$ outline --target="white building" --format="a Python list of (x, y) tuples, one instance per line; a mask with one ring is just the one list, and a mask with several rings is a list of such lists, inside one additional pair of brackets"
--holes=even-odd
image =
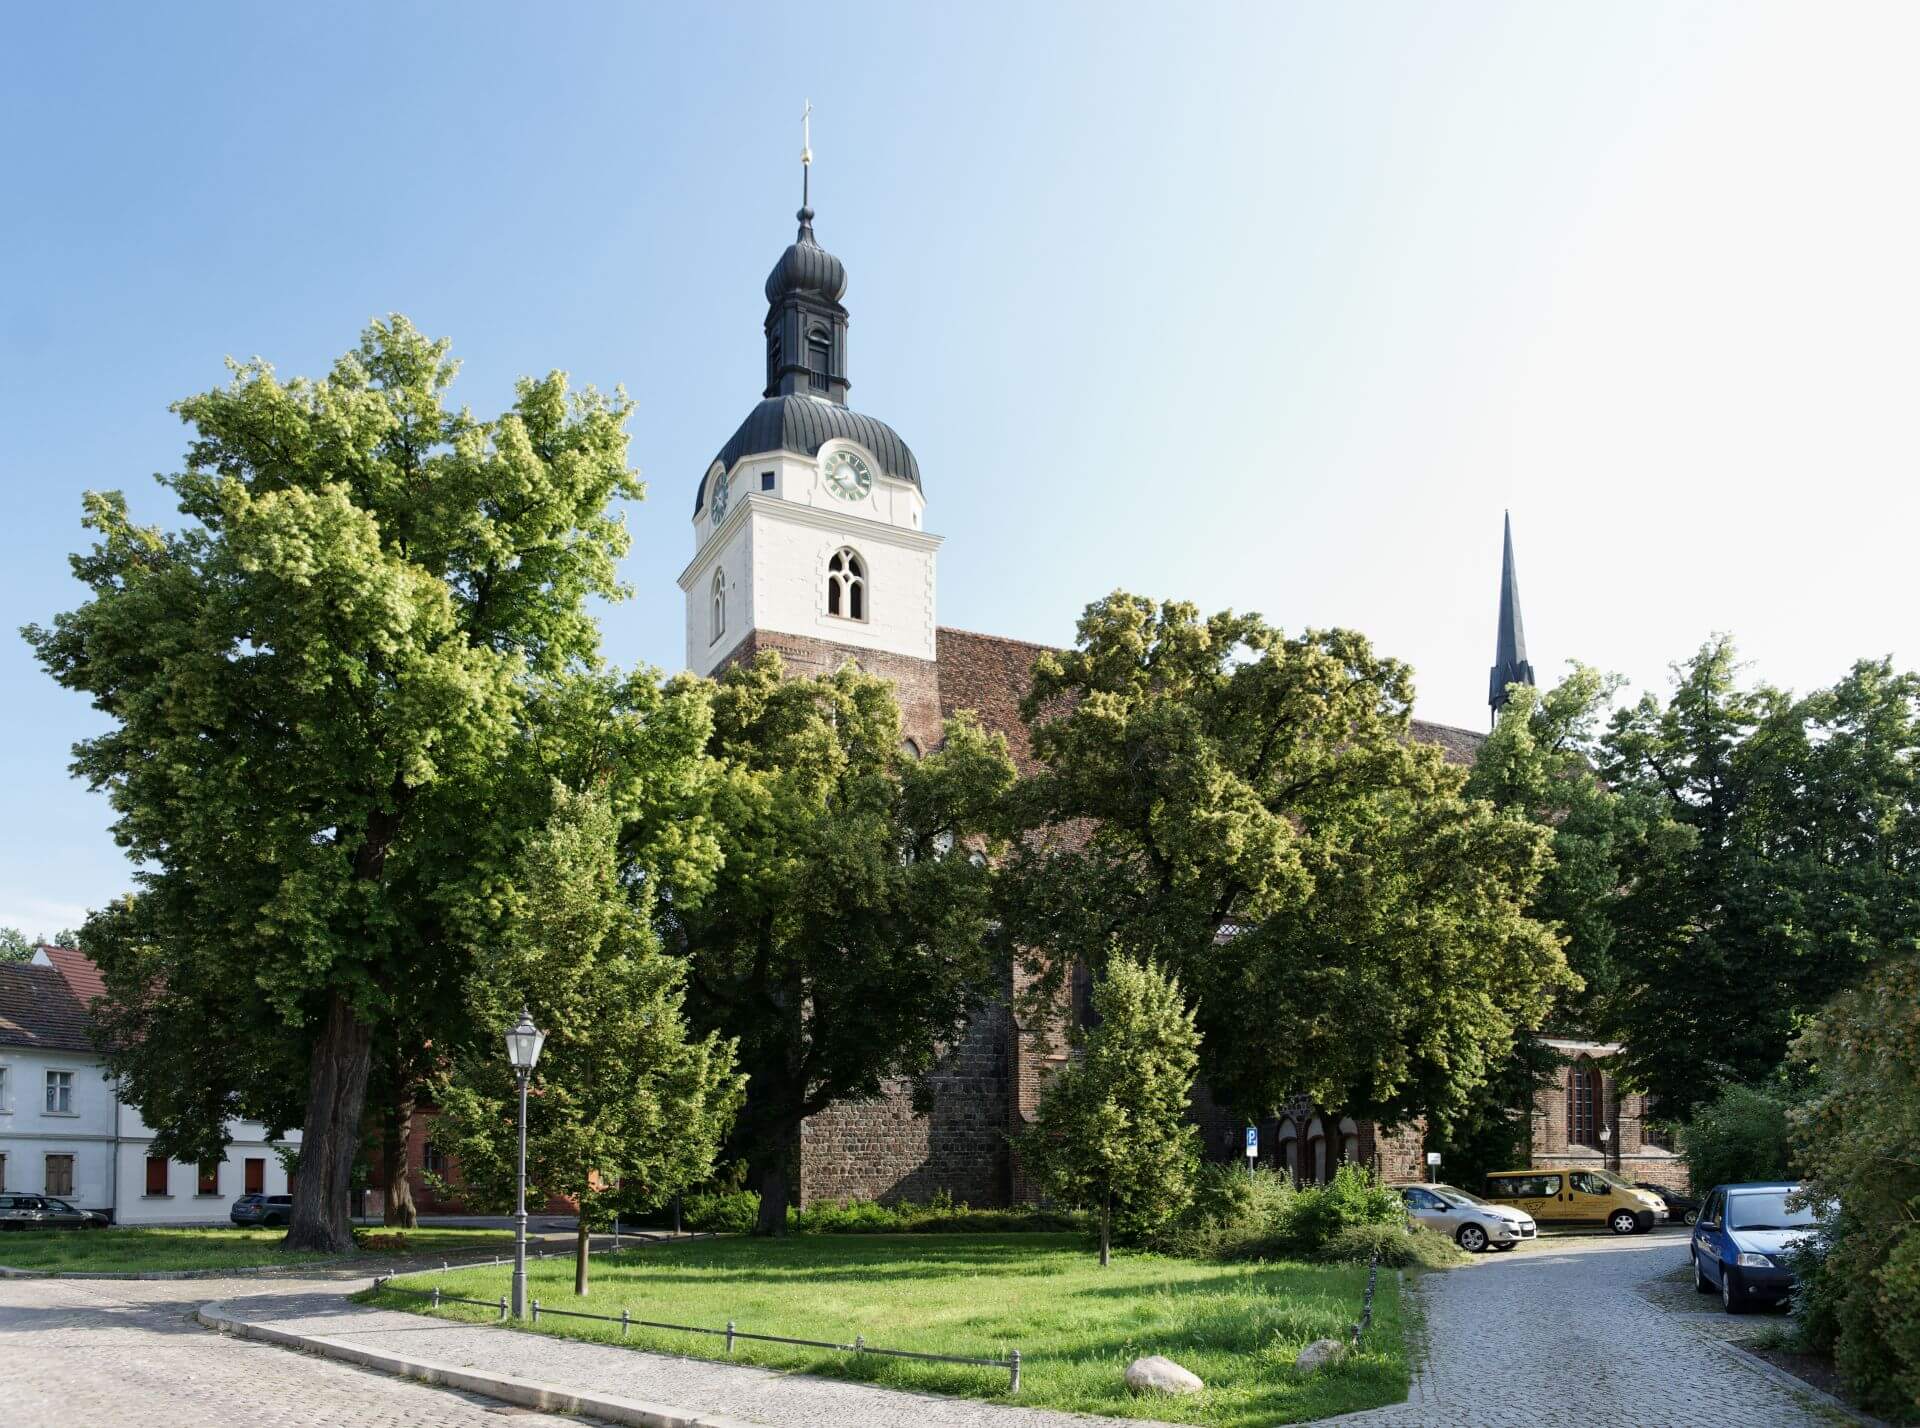
[(226, 1223), (232, 1202), (243, 1193), (287, 1194), (287, 1173), (275, 1146), (297, 1145), (298, 1132), (275, 1144), (258, 1123), (238, 1121), (229, 1124), (230, 1143), (224, 1161), (204, 1166), (185, 1165), (151, 1155), (153, 1135), (132, 1106), (121, 1103), (88, 1034), (88, 1003), (105, 992), (97, 970), (81, 952), (43, 946), (27, 964), (0, 964), (0, 1189), (17, 1193), (45, 1193), (107, 1214), (118, 1224)]

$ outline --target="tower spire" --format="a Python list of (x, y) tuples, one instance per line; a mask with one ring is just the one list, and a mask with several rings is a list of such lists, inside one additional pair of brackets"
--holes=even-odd
[(1508, 701), (1508, 687), (1513, 684), (1535, 685), (1534, 669), (1528, 660), (1517, 584), (1510, 516), (1510, 511), (1504, 517), (1504, 540), (1495, 661), (1490, 671), (1489, 703), (1495, 722)]
[(803, 241), (812, 241), (811, 225), (814, 214), (810, 204), (810, 168), (812, 157), (810, 143), (810, 119), (812, 107), (810, 99), (804, 102), (802, 119), (803, 125), (803, 146), (801, 156), (803, 172), (803, 205), (797, 215), (800, 225), (799, 238)]

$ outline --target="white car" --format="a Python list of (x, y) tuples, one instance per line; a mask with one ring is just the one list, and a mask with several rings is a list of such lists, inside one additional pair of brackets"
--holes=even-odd
[(1513, 1207), (1489, 1202), (1471, 1193), (1446, 1184), (1426, 1183), (1396, 1186), (1406, 1204), (1411, 1219), (1450, 1236), (1463, 1249), (1475, 1254), (1489, 1249), (1510, 1250), (1522, 1242), (1537, 1238), (1537, 1224), (1529, 1214)]

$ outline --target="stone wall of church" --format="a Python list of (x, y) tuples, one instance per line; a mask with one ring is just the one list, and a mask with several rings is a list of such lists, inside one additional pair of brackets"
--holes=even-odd
[[(1685, 1160), (1661, 1143), (1650, 1122), (1648, 1098), (1642, 1093), (1622, 1088), (1608, 1066), (1621, 1049), (1615, 1044), (1548, 1038), (1546, 1044), (1572, 1060), (1557, 1068), (1553, 1081), (1536, 1093), (1531, 1120), (1529, 1165), (1545, 1169), (1608, 1169), (1630, 1182), (1643, 1181), (1683, 1191), (1689, 1182)], [(1598, 1078), (1594, 1145), (1579, 1142), (1570, 1128), (1569, 1105), (1575, 1060), (1586, 1063)], [(1601, 1126), (1610, 1132), (1603, 1141), (1596, 1133)]]
[(727, 656), (726, 665), (749, 660), (761, 650), (778, 650), (790, 677), (828, 674), (852, 660), (864, 671), (893, 682), (901, 712), (903, 737), (913, 738), (924, 753), (937, 745), (942, 727), (939, 667), (930, 661), (880, 651), (864, 650), (819, 639), (755, 629)]
[(799, 1185), (800, 1205), (845, 1199), (925, 1201), (941, 1191), (974, 1206), (1003, 1206), (1009, 1201), (1009, 1049), (1011, 1022), (1005, 1003), (996, 1003), (977, 1015), (931, 1076), (932, 1103), (929, 1115), (915, 1113), (910, 1085), (896, 1082), (880, 1100), (841, 1103), (807, 1120), (801, 1128)]

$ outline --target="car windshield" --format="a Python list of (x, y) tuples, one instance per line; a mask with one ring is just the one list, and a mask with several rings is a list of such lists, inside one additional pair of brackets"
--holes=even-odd
[(1590, 1173), (1609, 1184), (1618, 1188), (1630, 1189), (1636, 1188), (1608, 1170), (1597, 1170)]
[(47, 1202), (48, 1207), (57, 1211), (72, 1213), (74, 1208), (66, 1202), (59, 1200), (49, 1198)]
[(1433, 1187), (1434, 1192), (1442, 1199), (1476, 1205), (1483, 1205), (1489, 1203), (1478, 1196), (1459, 1188), (1442, 1184)]
[(1726, 1222), (1729, 1230), (1779, 1230), (1814, 1227), (1818, 1219), (1816, 1210), (1811, 1205), (1789, 1209), (1786, 1202), (1794, 1191), (1782, 1190), (1740, 1192), (1729, 1195)]

